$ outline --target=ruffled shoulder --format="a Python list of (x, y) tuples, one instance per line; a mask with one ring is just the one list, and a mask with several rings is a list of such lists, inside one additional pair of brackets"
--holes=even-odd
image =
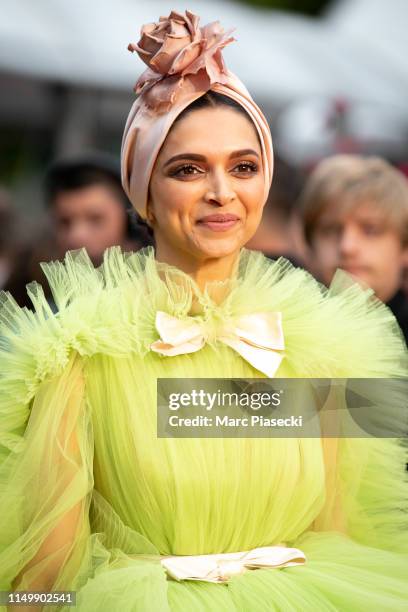
[(139, 286), (132, 280), (142, 276), (142, 264), (144, 260), (152, 262), (152, 253), (138, 261), (134, 254), (125, 255), (117, 248), (108, 250), (103, 266), (95, 269), (85, 250), (76, 251), (67, 253), (64, 262), (57, 261), (42, 265), (49, 284), (57, 312), (48, 303), (42, 287), (37, 283), (32, 283), (26, 287), (34, 309), (20, 308), (10, 293), (0, 292), (0, 459), (11, 450), (18, 451), (22, 445), (21, 433), (27, 421), (30, 403), (42, 382), (61, 373), (68, 364), (73, 350), (85, 357), (100, 352), (121, 356), (141, 348), (135, 328), (144, 324), (138, 317), (138, 305), (144, 300)]
[(285, 258), (272, 261), (255, 251), (244, 251), (240, 261), (239, 282), (226, 301), (232, 309), (243, 313), (269, 310), (281, 312), (286, 346), (284, 362), (294, 376), (301, 377), (383, 377), (406, 376), (408, 372), (408, 353), (403, 335), (390, 309), (375, 297), (373, 290), (368, 288), (364, 289), (345, 272), (338, 270), (330, 287), (326, 288), (304, 269), (295, 267)]
[(71, 351), (76, 350), (80, 355), (87, 356), (100, 352), (120, 356), (143, 349), (137, 331), (144, 324), (140, 317), (140, 304), (144, 301), (140, 278), (150, 274), (146, 268), (153, 263), (153, 255), (150, 251), (143, 257), (122, 253), (118, 247), (107, 250), (103, 266), (95, 268), (85, 250), (68, 252), (63, 262), (58, 261), (42, 264), (56, 308), (56, 313), (47, 301), (42, 287), (37, 283), (32, 283), (26, 287), (34, 310), (19, 307), (11, 295), (5, 292), (0, 292), (0, 378), (3, 388), (17, 400), (28, 403), (42, 381), (61, 372), (68, 363)]

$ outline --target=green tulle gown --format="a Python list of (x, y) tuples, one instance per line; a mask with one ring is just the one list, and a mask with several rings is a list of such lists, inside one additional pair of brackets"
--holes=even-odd
[[(36, 312), (20, 309), (9, 296), (3, 295), (0, 370), (1, 381), (0, 414), (1, 469), (0, 588), (76, 590), (78, 611), (210, 612), (311, 612), (379, 610), (408, 610), (408, 484), (405, 470), (406, 450), (397, 439), (342, 439), (325, 446), (323, 439), (158, 439), (156, 435), (156, 382), (158, 377), (259, 377), (263, 376), (230, 348), (214, 339), (197, 352), (168, 358), (150, 350), (150, 344), (158, 338), (154, 317), (158, 310), (183, 318), (192, 312), (211, 330), (230, 317), (262, 311), (282, 312), (286, 354), (276, 375), (280, 377), (398, 377), (408, 375), (407, 350), (391, 312), (370, 295), (341, 275), (327, 292), (309, 274), (283, 260), (272, 262), (256, 252), (242, 250), (236, 278), (225, 283), (213, 283), (202, 293), (186, 274), (164, 264), (156, 264), (152, 249), (125, 256), (119, 249), (110, 249), (101, 268), (95, 270), (84, 252), (68, 254), (65, 261), (44, 266), (59, 314), (53, 314), (38, 286), (28, 286)], [(222, 584), (168, 580), (158, 555), (190, 555), (239, 551), (283, 543), (302, 549), (307, 559), (305, 565), (249, 571)]]

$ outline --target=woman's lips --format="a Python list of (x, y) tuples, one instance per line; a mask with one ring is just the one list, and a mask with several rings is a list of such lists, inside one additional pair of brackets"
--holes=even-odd
[(237, 215), (229, 214), (215, 214), (206, 216), (201, 219), (199, 219), (198, 224), (206, 228), (216, 232), (221, 232), (226, 231), (235, 226), (240, 220)]

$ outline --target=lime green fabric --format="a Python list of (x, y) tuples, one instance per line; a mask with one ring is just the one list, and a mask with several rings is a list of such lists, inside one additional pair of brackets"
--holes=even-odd
[[(156, 435), (156, 383), (158, 377), (264, 377), (227, 346), (217, 342), (217, 324), (233, 316), (264, 311), (282, 311), (286, 353), (276, 377), (400, 377), (408, 374), (407, 349), (390, 310), (339, 272), (330, 290), (323, 289), (309, 274), (284, 260), (272, 262), (258, 253), (242, 250), (236, 277), (223, 283), (210, 283), (204, 292), (183, 272), (155, 261), (152, 248), (127, 256), (116, 248), (107, 250), (103, 266), (95, 270), (84, 252), (69, 253), (64, 261), (44, 266), (59, 312), (53, 315), (38, 285), (28, 286), (36, 312), (20, 309), (7, 294), (2, 296), (0, 344), (0, 489), (2, 516), (0, 527), (0, 588), (76, 590), (78, 611), (254, 611), (407, 610), (408, 595), (408, 482), (405, 470), (407, 451), (398, 439), (343, 439), (325, 449), (322, 439), (158, 439)], [(240, 551), (285, 542), (304, 551), (308, 560), (303, 566), (251, 571), (222, 584), (167, 581), (158, 555), (184, 555)], [(208, 332), (209, 342), (198, 352), (169, 358), (148, 349), (158, 337), (154, 322), (158, 309), (179, 317), (198, 316)]]

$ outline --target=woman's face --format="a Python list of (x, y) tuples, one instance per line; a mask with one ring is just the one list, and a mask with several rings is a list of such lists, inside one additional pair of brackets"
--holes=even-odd
[(176, 263), (181, 260), (200, 261), (234, 255), (254, 234), (261, 218), (264, 201), (264, 175), (262, 165), (261, 150), (255, 127), (244, 115), (231, 108), (222, 106), (193, 111), (176, 123), (168, 135), (155, 164), (150, 184), (148, 209), (155, 236), (157, 252), (161, 260)]

